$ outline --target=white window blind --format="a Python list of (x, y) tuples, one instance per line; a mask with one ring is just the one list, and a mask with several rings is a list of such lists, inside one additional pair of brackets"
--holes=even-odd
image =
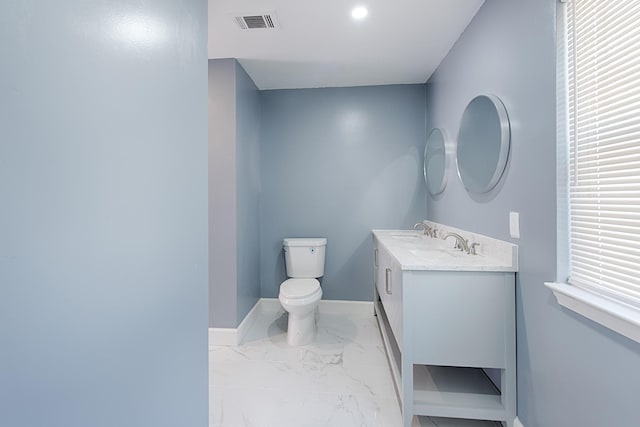
[(640, 0), (571, 0), (566, 4), (567, 104), (567, 125), (569, 144), (569, 227), (570, 273), (569, 282), (640, 308)]

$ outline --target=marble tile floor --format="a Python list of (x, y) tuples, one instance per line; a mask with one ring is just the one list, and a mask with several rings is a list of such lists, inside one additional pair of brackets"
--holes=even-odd
[[(287, 316), (277, 304), (269, 304), (269, 308), (262, 308), (255, 323), (248, 332), (241, 346), (209, 346), (209, 395), (210, 427), (350, 427), (354, 426), (375, 427), (402, 427), (401, 414), (380, 334), (371, 305), (362, 304), (356, 309), (349, 305), (321, 305), (318, 317), (318, 333), (314, 343), (303, 347), (289, 347), (286, 342)], [(495, 427), (500, 423), (418, 417), (413, 420), (414, 427)]]

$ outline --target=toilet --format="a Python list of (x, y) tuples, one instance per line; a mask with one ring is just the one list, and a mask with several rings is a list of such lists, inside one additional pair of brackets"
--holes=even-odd
[(301, 346), (313, 342), (317, 331), (316, 316), (316, 309), (322, 296), (322, 290), (317, 279), (323, 276), (325, 260), (326, 238), (285, 238), (283, 242), (287, 275), (289, 278), (280, 285), (279, 300), (283, 308), (289, 313), (288, 318), (287, 343), (292, 346)]

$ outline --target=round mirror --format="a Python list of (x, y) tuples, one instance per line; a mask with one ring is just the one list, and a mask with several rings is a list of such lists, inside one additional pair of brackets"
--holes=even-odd
[(510, 138), (510, 126), (506, 110), (500, 99), (492, 95), (480, 95), (473, 99), (467, 106), (462, 117), (457, 144), (457, 163), (458, 173), (467, 191), (474, 193), (485, 193), (492, 189), (499, 181), (505, 168), (509, 152)]
[(424, 175), (427, 187), (431, 195), (436, 195), (442, 193), (446, 185), (446, 173), (448, 169), (448, 157), (446, 147), (446, 141), (444, 131), (438, 128), (432, 130), (427, 139), (424, 154)]

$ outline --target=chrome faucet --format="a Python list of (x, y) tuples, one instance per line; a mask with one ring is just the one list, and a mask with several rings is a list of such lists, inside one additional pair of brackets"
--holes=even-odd
[(417, 230), (421, 227), (423, 228), (424, 234), (427, 234), (427, 225), (424, 223), (423, 222), (419, 222), (419, 223), (414, 224), (413, 228)]
[[(456, 240), (454, 247), (456, 249), (460, 249), (461, 251), (465, 251), (468, 254), (472, 253), (471, 252), (468, 241), (460, 235), (456, 233), (452, 232), (448, 232), (442, 236), (442, 239), (445, 240), (449, 237), (453, 236)], [(475, 254), (475, 246), (476, 244), (473, 245), (474, 251)]]
[(433, 238), (437, 237), (437, 230), (435, 227), (431, 227), (430, 225), (425, 222), (420, 222), (415, 224), (413, 228), (418, 230), (419, 226), (423, 228), (424, 232), (423, 234)]

